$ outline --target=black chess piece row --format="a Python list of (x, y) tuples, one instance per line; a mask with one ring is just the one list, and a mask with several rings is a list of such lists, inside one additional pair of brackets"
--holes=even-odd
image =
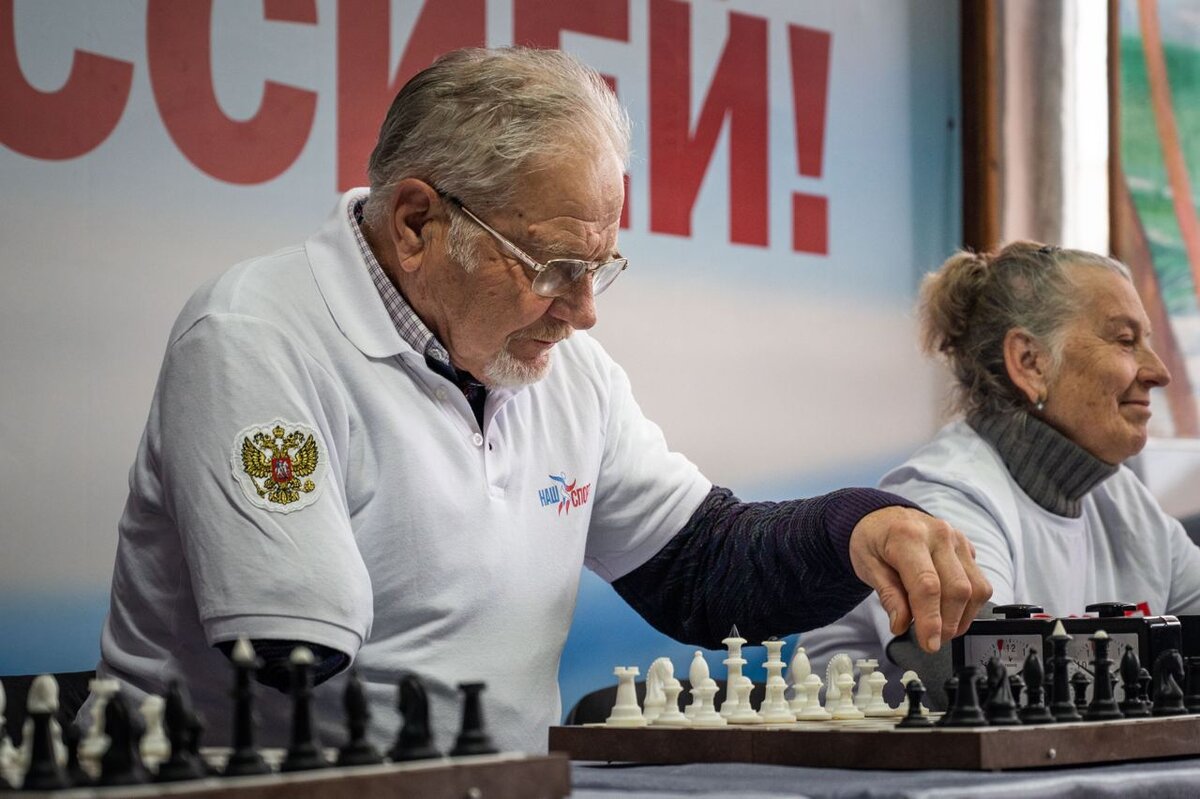
[[(281, 766), (282, 771), (312, 770), (335, 765), (341, 767), (380, 764), (385, 760), (366, 736), (370, 713), (361, 683), (354, 672), (349, 675), (343, 697), (350, 740), (340, 749), (335, 763), (327, 761), (313, 729), (311, 714), (312, 682), (310, 668), (313, 655), (301, 646), (292, 653), (291, 697), (293, 704), (291, 741)], [(247, 643), (239, 655), (240, 641), (233, 658), (237, 674), (234, 691), (236, 704), (233, 752), (224, 772), (226, 776), (266, 773), (269, 768), (254, 745), (253, 710), (253, 672), (261, 666)], [(400, 679), (398, 708), (404, 721), (388, 756), (395, 762), (440, 757), (442, 753), (433, 744), (427, 693), (419, 677), (410, 673)], [(451, 756), (487, 754), (498, 752), (485, 729), (481, 698), (485, 683), (460, 683), (459, 688), (463, 695), (463, 709), (461, 729)]]
[[(224, 769), (218, 773), (207, 765), (198, 751), (204, 724), (180, 682), (171, 681), (165, 700), (163, 724), (170, 742), (170, 755), (152, 776), (145, 767), (138, 748), (143, 730), (119, 692), (108, 698), (104, 710), (104, 731), (110, 742), (100, 764), (100, 776), (94, 783), (78, 763), (79, 730), (72, 723), (63, 733), (70, 757), (65, 768), (56, 757), (52, 716), (57, 708), (57, 686), (52, 677), (39, 677), (31, 691), (31, 762), (20, 787), (28, 791), (56, 790), (89, 785), (111, 786), (199, 779), (210, 775), (239, 776), (270, 773), (270, 768), (255, 745), (254, 674), (261, 664), (247, 641), (240, 641), (233, 651), (235, 678), (232, 694), (235, 701), (233, 747)], [(353, 672), (349, 676), (343, 696), (349, 739), (332, 763), (326, 759), (314, 732), (311, 715), (312, 685), (310, 652), (301, 646), (291, 655), (291, 696), (293, 704), (291, 739), (280, 771), (300, 771), (334, 766), (344, 767), (384, 763), (384, 758), (365, 737), (370, 713), (361, 682)], [(434, 746), (426, 691), (419, 677), (404, 675), (399, 684), (399, 709), (404, 721), (389, 755), (392, 761), (404, 761), (441, 757), (443, 753)], [(485, 729), (481, 698), (485, 686), (482, 682), (459, 684), (463, 697), (462, 726), (450, 756), (488, 754), (498, 752)], [(10, 788), (0, 774), (0, 791)]]
[[(1091, 678), (1082, 667), (1069, 676), (1071, 659), (1066, 652), (1071, 637), (1059, 627), (1050, 638), (1053, 648), (1048, 675), (1037, 650), (1029, 650), (1020, 673), (1011, 675), (997, 657), (990, 658), (983, 676), (975, 665), (963, 667), (945, 685), (951, 705), (938, 724), (945, 727), (999, 726), (1094, 721), (1200, 713), (1200, 656), (1187, 659), (1187, 680), (1184, 679), (1184, 660), (1176, 650), (1167, 650), (1156, 659), (1152, 675), (1141, 666), (1134, 648), (1127, 646), (1119, 667), (1125, 700), (1118, 702), (1114, 694), (1118, 679), (1108, 654), (1111, 640), (1103, 630), (1090, 637), (1095, 655), (1091, 663)], [(917, 705), (910, 692), (909, 718)], [(1180, 686), (1188, 685), (1187, 696)], [(1019, 704), (1023, 692), (1026, 704)]]

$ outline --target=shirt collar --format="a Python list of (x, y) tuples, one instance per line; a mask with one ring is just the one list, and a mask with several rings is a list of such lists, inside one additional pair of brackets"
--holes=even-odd
[(365, 195), (348, 205), (349, 222), (370, 276), (398, 333), (416, 352), (421, 353), (428, 359), (451, 368), (451, 364), (448, 352), (415, 312), (382, 268), (370, 247), (362, 230), (362, 209), (366, 199)]

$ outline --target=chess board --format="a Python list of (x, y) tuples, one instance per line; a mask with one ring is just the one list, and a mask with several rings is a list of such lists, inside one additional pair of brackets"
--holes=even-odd
[[(61, 791), (3, 793), (7, 797), (58, 797), (62, 799), (127, 799), (157, 797), (193, 797), (197, 799), (387, 799), (459, 799), (475, 796), (491, 799), (559, 799), (570, 794), (570, 775), (568, 758), (563, 754), (537, 755), (503, 753), (494, 755), (438, 759), (352, 768), (331, 768), (309, 771), (229, 778), (215, 777), (191, 781), (102, 788), (94, 787), (74, 788)], [(209, 749), (204, 755), (211, 764), (218, 765), (223, 761), (222, 753)]]
[(671, 764), (698, 762), (735, 762), (814, 767), (866, 769), (941, 769), (996, 770), (1035, 768), (1191, 756), (1200, 756), (1200, 715), (1004, 727), (896, 729), (897, 719), (826, 722), (800, 722), (790, 725), (757, 725), (698, 728), (645, 727), (617, 728), (595, 725), (552, 727), (549, 732), (549, 750), (566, 753), (574, 760)]

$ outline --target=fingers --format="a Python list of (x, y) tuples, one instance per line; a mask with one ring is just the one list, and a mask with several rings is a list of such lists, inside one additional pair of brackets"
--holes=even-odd
[(971, 592), (970, 597), (960, 617), (954, 636), (960, 635), (966, 632), (971, 623), (978, 615), (981, 609), (990, 598), (992, 594), (992, 588), (975, 559), (975, 548), (965, 536), (961, 536), (963, 542), (966, 546), (965, 552), (960, 550), (959, 557), (971, 586)]
[[(944, 622), (945, 589), (931, 550), (923, 546), (911, 546), (896, 565), (907, 599), (913, 621), (915, 639), (924, 651), (935, 652), (941, 647), (941, 642), (952, 634), (946, 632)], [(958, 615), (953, 619), (957, 628)], [(954, 606), (950, 602), (949, 609), (953, 612)]]
[(851, 539), (851, 559), (859, 576), (879, 593), (881, 603), (888, 613), (893, 634), (900, 634), (912, 623), (917, 644), (930, 653), (938, 650), (943, 642), (965, 631), (991, 593), (991, 588), (974, 559), (974, 547), (962, 534), (945, 522), (910, 509), (893, 507), (870, 514), (859, 522)]

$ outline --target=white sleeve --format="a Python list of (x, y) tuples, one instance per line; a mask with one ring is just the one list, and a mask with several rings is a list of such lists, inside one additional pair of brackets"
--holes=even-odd
[(1172, 573), (1167, 612), (1173, 614), (1200, 614), (1200, 549), (1190, 538), (1180, 521), (1163, 513), (1169, 528), (1172, 556)]
[(992, 585), (993, 593), (990, 601), (996, 605), (1013, 604), (1015, 594), (1017, 557), (1012, 542), (995, 515), (959, 487), (933, 481), (918, 474), (912, 468), (902, 467), (883, 477), (879, 487), (915, 502), (931, 515), (947, 522), (966, 536), (975, 547), (976, 561), (984, 575)]
[[(345, 474), (349, 419), (339, 388), (323, 369), (275, 325), (246, 316), (226, 314), (202, 317), (168, 345), (156, 405), (158, 441), (151, 444), (163, 485), (163, 503), (178, 529), (199, 614), (210, 644), (242, 635), (251, 637), (306, 640), (354, 654), (368, 634), (372, 620), (372, 593), (369, 576), (355, 542), (345, 499)], [(303, 452), (298, 444), (313, 440)]]
[(646, 562), (680, 531), (713, 486), (686, 457), (669, 449), (660, 428), (644, 416), (634, 398), (625, 372), (596, 345), (596, 355), (608, 368), (608, 411), (602, 460), (597, 481), (597, 504), (592, 514), (585, 557), (586, 565), (607, 581), (616, 580)]
[(854, 660), (861, 658), (876, 658), (889, 676), (894, 671), (886, 654), (886, 646), (892, 638), (889, 619), (882, 607), (877, 593), (872, 593), (850, 612), (837, 621), (818, 629), (803, 633), (799, 636), (799, 644), (804, 646), (815, 671), (819, 663), (821, 669), (819, 673), (824, 680), (824, 669), (831, 657), (838, 653), (846, 653)]

